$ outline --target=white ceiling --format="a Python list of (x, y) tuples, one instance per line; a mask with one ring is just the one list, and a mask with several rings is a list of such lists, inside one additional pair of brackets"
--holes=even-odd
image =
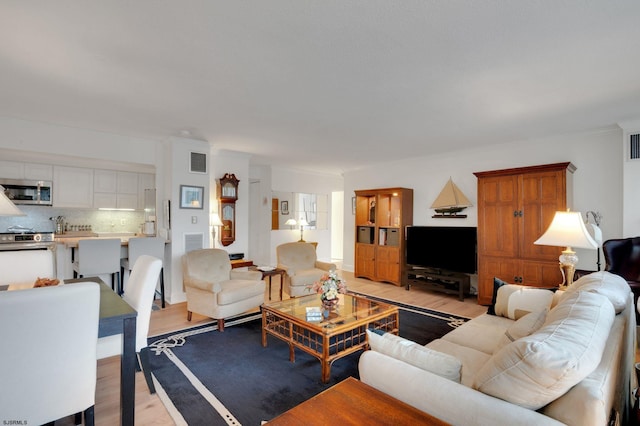
[(616, 122), (640, 119), (640, 1), (596, 0), (466, 0), (247, 0), (24, 1), (3, 0), (0, 4), (0, 115), (160, 140), (186, 134), (209, 141), (217, 148), (252, 153), (252, 163), (282, 165), (339, 172), (390, 159), (401, 159), (488, 144), (502, 143), (613, 126)]

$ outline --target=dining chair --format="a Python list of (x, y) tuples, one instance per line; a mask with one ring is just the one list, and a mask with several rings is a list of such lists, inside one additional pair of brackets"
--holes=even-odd
[[(143, 372), (151, 394), (156, 393), (151, 376), (149, 364), (149, 352), (147, 340), (154, 294), (162, 266), (162, 260), (148, 255), (143, 255), (138, 257), (129, 277), (128, 282), (122, 297), (127, 303), (137, 311), (136, 336), (136, 351), (139, 356), (139, 367)], [(100, 359), (120, 354), (122, 350), (122, 333), (98, 339), (97, 358)]]
[(97, 375), (96, 344), (98, 337), (100, 289), (97, 283), (77, 283), (72, 284), (12, 291), (0, 291), (0, 340), (3, 348), (0, 352), (0, 375), (2, 383), (0, 387), (0, 417), (6, 422), (21, 420), (20, 424), (37, 425), (46, 424), (77, 413), (84, 413), (85, 425), (94, 425), (94, 411)]
[(121, 240), (117, 238), (110, 238), (108, 239), (81, 239), (78, 243), (78, 250), (76, 258), (73, 264), (74, 277), (95, 276), (106, 274), (111, 274), (111, 285), (113, 290), (121, 294), (119, 275), (120, 274)]
[[(125, 272), (130, 273), (138, 258), (143, 255), (149, 255), (160, 259), (164, 265), (165, 239), (161, 237), (139, 237), (137, 238), (130, 238), (128, 242), (128, 257), (121, 259), (120, 264), (121, 289), (124, 290)], [(161, 307), (165, 308), (164, 272), (163, 266), (160, 271), (160, 275), (159, 279), (160, 285)]]

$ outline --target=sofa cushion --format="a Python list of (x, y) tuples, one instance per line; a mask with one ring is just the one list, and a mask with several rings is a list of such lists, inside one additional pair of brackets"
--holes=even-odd
[(450, 355), (459, 360), (462, 364), (460, 382), (463, 386), (471, 387), (475, 374), (491, 357), (491, 355), (466, 346), (442, 339), (435, 339), (427, 344), (425, 347), (438, 352)]
[(497, 345), (501, 340), (505, 332), (514, 322), (513, 320), (488, 314), (485, 313), (465, 323), (461, 326), (444, 335), (441, 339), (449, 341), (462, 346), (466, 346), (485, 353), (489, 355), (493, 354)]
[(454, 381), (460, 382), (461, 362), (453, 356), (430, 349), (391, 333), (385, 333), (381, 335), (374, 331), (367, 330), (367, 334), (369, 346), (373, 350), (403, 361), (414, 366)]
[(628, 283), (621, 277), (606, 271), (600, 271), (583, 276), (566, 289), (562, 298), (567, 297), (577, 291), (587, 291), (599, 294), (607, 297), (614, 307), (616, 314), (622, 312), (626, 306), (630, 291)]
[(510, 343), (519, 339), (530, 335), (538, 330), (543, 324), (547, 315), (548, 310), (543, 310), (538, 312), (532, 312), (522, 317), (516, 321), (504, 332), (500, 341), (497, 345), (494, 352), (496, 352), (503, 347)]
[(228, 280), (220, 283), (221, 289), (216, 295), (217, 299), (216, 300), (218, 305), (227, 305), (236, 303), (264, 293), (265, 285), (264, 281), (248, 280)]
[(508, 284), (500, 287), (497, 293), (495, 309), (496, 315), (510, 318), (516, 320), (525, 315), (531, 312), (539, 312), (542, 310), (548, 309), (551, 305), (554, 295), (553, 291), (546, 289), (534, 288), (527, 286)]
[(614, 308), (606, 297), (591, 292), (576, 292), (564, 298), (549, 312), (544, 324), (537, 332), (517, 340), (499, 350), (477, 373), (472, 387), (482, 392), (527, 408), (537, 410), (565, 393), (573, 386), (589, 375), (599, 364), (615, 315)]

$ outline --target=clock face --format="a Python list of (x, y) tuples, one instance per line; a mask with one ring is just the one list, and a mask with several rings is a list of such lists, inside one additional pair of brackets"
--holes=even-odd
[(225, 198), (237, 198), (236, 190), (236, 186), (229, 182), (225, 183), (222, 187), (222, 197)]

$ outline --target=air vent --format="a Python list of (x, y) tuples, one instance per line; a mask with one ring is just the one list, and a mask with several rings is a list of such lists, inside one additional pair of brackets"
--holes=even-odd
[(190, 172), (195, 173), (200, 173), (207, 174), (207, 157), (205, 153), (190, 152)]
[(184, 234), (184, 242), (185, 252), (189, 252), (194, 250), (198, 250), (203, 248), (203, 243), (204, 235), (201, 233), (194, 233), (192, 234)]
[(633, 159), (637, 160), (640, 159), (640, 134), (633, 134), (629, 136), (629, 158), (633, 160)]

